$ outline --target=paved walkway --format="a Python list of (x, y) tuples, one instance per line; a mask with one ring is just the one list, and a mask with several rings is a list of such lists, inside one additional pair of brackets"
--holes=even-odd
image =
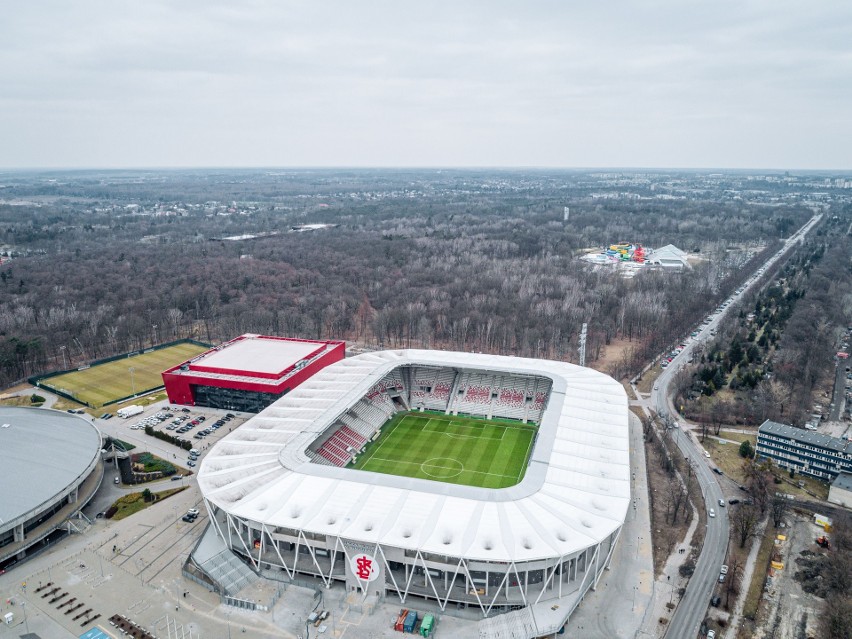
[(630, 424), (631, 467), (633, 474), (633, 488), (634, 506), (629, 511), (608, 570), (604, 572), (596, 591), (589, 592), (565, 627), (565, 636), (586, 639), (600, 639), (627, 638), (636, 636), (654, 597), (653, 561), (652, 550), (647, 479), (645, 471), (645, 455), (641, 421), (631, 413)]
[(752, 540), (752, 544), (743, 572), (741, 582), (740, 591), (735, 601), (734, 608), (729, 619), (728, 627), (723, 636), (727, 637), (730, 639), (735, 639), (740, 623), (742, 612), (752, 579), (756, 565), (757, 556), (761, 545), (761, 541), (768, 525), (768, 520), (765, 520), (760, 526), (758, 531)]

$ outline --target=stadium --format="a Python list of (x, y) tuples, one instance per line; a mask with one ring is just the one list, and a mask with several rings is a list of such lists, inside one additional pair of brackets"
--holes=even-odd
[(328, 587), (339, 584), (364, 603), (397, 600), (400, 604), (432, 606), (446, 612), (474, 609), (480, 617), (480, 636), (535, 636), (558, 631), (606, 567), (624, 522), (630, 498), (627, 396), (619, 383), (598, 372), (562, 362), (440, 351), (404, 350), (363, 354), (331, 364), (219, 442), (205, 457), (197, 476), (215, 533), (223, 544), (262, 576), (287, 581), (311, 579)]
[(92, 497), (102, 482), (101, 435), (92, 423), (80, 417), (46, 409), (2, 407), (0, 411), (0, 461), (3, 469), (0, 478), (0, 569), (8, 568), (62, 535), (72, 526), (71, 519)]

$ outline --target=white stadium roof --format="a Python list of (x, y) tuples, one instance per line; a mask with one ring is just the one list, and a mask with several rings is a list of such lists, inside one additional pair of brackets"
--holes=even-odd
[[(363, 354), (330, 365), (220, 441), (205, 458), (197, 476), (204, 498), (233, 515), (269, 526), (303, 530), (366, 543), (416, 549), (429, 553), (487, 561), (529, 561), (570, 554), (600, 542), (623, 525), (630, 498), (630, 480), (627, 397), (621, 385), (603, 373), (561, 362), (440, 351), (402, 350)], [(312, 464), (303, 451), (310, 443), (394, 367), (415, 365), (487, 370), (548, 377), (553, 385), (526, 475), (520, 484), (500, 491)]]

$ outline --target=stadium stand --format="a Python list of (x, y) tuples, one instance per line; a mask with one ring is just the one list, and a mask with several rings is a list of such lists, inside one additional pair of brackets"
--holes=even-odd
[(450, 414), (468, 414), (482, 416), (489, 419), (495, 417), (538, 423), (549, 395), (551, 383), (547, 378), (418, 367), (404, 370), (396, 369), (370, 388), (363, 398), (337, 419), (320, 445), (309, 451), (309, 457), (317, 463), (342, 467), (348, 464), (352, 458), (376, 433), (392, 415), (401, 410), (437, 410)]

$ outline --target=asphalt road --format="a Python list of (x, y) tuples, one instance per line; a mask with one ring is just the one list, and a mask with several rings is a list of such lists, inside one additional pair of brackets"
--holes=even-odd
[(829, 417), (829, 421), (840, 421), (845, 407), (846, 401), (845, 399), (846, 367), (850, 365), (850, 359), (840, 359), (836, 365), (836, 376), (833, 394), (832, 406), (830, 410)]
[[(712, 518), (708, 517), (705, 541), (693, 575), (667, 629), (667, 636), (680, 639), (698, 636), (713, 590), (718, 580), (720, 566), (724, 563), (729, 535), (728, 508), (719, 506), (719, 501), (725, 499), (722, 490), (712, 470), (711, 462), (693, 435), (685, 431), (679, 433), (675, 438), (677, 445), (696, 470), (708, 513), (713, 509), (717, 515)], [(669, 384), (678, 370), (685, 365), (697, 344), (702, 344), (711, 338), (711, 333), (725, 317), (731, 306), (712, 315), (712, 320), (686, 347), (668, 366), (658, 378), (651, 396), (651, 403), (660, 415), (676, 415), (670, 401)], [(816, 215), (795, 234), (788, 239), (782, 249), (767, 260), (760, 273), (775, 263), (819, 221), (822, 215)], [(760, 274), (755, 274), (746, 282), (742, 293), (732, 295), (733, 302), (738, 301), (758, 281)]]

